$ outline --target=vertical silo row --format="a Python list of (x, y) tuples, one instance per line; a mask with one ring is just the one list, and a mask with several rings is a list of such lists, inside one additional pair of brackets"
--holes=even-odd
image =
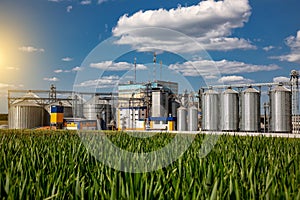
[(203, 93), (202, 98), (202, 116), (203, 114), (202, 121), (202, 130), (209, 131), (215, 131), (220, 130), (220, 125), (219, 127), (220, 122), (220, 118), (219, 107), (220, 106), (219, 101), (219, 93), (211, 89), (210, 89)]
[(241, 114), (240, 129), (241, 131), (258, 132), (260, 131), (260, 92), (257, 90), (251, 87), (248, 88), (242, 92), (241, 99)]
[(222, 94), (221, 101), (221, 130), (224, 131), (237, 131), (239, 126), (239, 99), (238, 97), (239, 93), (231, 88), (229, 86), (229, 88), (225, 90)]
[(270, 128), (271, 132), (291, 132), (291, 118), (292, 114), (291, 105), (291, 91), (281, 85), (277, 85), (274, 89), (270, 91), (270, 103), (271, 107), (270, 112), (271, 110), (270, 116), (271, 116), (270, 120), (271, 124), (270, 122), (271, 127)]

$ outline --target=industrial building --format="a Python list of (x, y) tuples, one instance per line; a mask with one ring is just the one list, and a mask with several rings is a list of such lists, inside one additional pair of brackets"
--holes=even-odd
[[(168, 129), (168, 124), (172, 127), (174, 126), (174, 128), (169, 128), (173, 130), (175, 129), (176, 112), (177, 108), (174, 108), (175, 104), (175, 98), (178, 94), (178, 83), (173, 82), (161, 81), (152, 81), (154, 82), (142, 83), (136, 83), (130, 82), (126, 84), (120, 84), (118, 87), (118, 104), (117, 125), (119, 128), (119, 130), (134, 130), (157, 129)], [(172, 103), (174, 104), (172, 111)]]
[(185, 92), (179, 95), (178, 88), (178, 83), (157, 80), (144, 83), (131, 82), (119, 84), (117, 93), (75, 93), (71, 91), (59, 91), (53, 86), (48, 90), (8, 90), (9, 128), (16, 129), (51, 127), (69, 129), (108, 130), (162, 130), (195, 131), (199, 130), (212, 132), (216, 131), (231, 132), (259, 132), (282, 133), (293, 133), (300, 134), (299, 89), (299, 73), (294, 70), (290, 73), (291, 81), (283, 83), (261, 83), (230, 85), (221, 85), (201, 87), (196, 98), (195, 94), (189, 94)]

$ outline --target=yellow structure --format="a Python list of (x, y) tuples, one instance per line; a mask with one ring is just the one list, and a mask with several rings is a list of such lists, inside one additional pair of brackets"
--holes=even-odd
[(50, 122), (52, 124), (63, 123), (64, 114), (62, 113), (51, 113), (51, 117)]
[(175, 121), (168, 121), (168, 131), (174, 131), (175, 129)]

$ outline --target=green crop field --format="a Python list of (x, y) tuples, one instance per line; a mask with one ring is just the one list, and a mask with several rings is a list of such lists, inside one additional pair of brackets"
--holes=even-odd
[[(300, 140), (288, 138), (221, 136), (212, 150), (205, 158), (199, 158), (199, 150), (205, 136), (199, 134), (185, 153), (169, 166), (152, 172), (138, 173), (126, 173), (108, 167), (97, 160), (87, 151), (76, 132), (58, 131), (32, 131), (0, 130), (0, 199), (262, 199), (300, 199)], [(161, 133), (149, 138), (139, 138), (131, 137), (121, 132), (115, 133), (107, 133), (107, 137), (116, 145), (127, 150), (139, 152), (151, 151), (167, 144), (175, 135)]]

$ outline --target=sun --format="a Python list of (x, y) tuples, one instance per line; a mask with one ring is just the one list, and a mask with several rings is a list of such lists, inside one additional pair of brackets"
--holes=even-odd
[(21, 58), (20, 54), (18, 51), (18, 45), (16, 41), (16, 37), (17, 38), (14, 34), (3, 34), (3, 32), (0, 36), (1, 36), (0, 41), (0, 69), (2, 70), (10, 66), (13, 66), (17, 64)]
[(0, 46), (0, 69), (2, 69), (6, 66), (4, 66), (5, 64), (3, 51), (2, 50)]

